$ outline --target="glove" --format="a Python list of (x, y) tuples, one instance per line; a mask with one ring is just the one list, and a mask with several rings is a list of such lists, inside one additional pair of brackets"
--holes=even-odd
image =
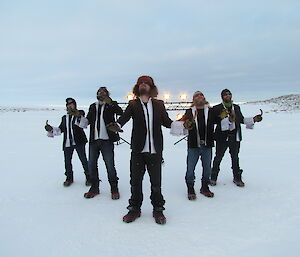
[(227, 109), (223, 109), (221, 113), (219, 115), (220, 118), (223, 119), (227, 117), (228, 116), (228, 112)]
[(263, 118), (262, 119), (263, 112), (261, 108), (260, 110), (261, 114), (254, 116), (253, 119), (254, 122), (261, 122)]
[(256, 122), (261, 122), (263, 118), (262, 119), (262, 115), (257, 115), (253, 117), (253, 121)]
[(48, 120), (46, 121), (45, 130), (49, 132), (53, 130), (53, 127), (52, 126), (48, 124)]
[(104, 99), (105, 102), (110, 105), (112, 104), (112, 100), (109, 96), (105, 96)]
[(194, 129), (193, 128), (193, 124), (194, 122), (188, 119), (186, 120), (185, 120), (183, 125), (185, 129), (190, 130)]
[(106, 127), (109, 131), (116, 132), (123, 132), (123, 131), (117, 123), (113, 122), (112, 122), (108, 124), (107, 123)]

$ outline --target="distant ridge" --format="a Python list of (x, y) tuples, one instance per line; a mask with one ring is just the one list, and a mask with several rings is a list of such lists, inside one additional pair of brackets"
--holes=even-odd
[(267, 100), (253, 101), (245, 103), (247, 104), (273, 104), (275, 109), (270, 110), (274, 112), (281, 111), (291, 111), (300, 110), (300, 94), (288, 94), (290, 95), (285, 95), (273, 98)]

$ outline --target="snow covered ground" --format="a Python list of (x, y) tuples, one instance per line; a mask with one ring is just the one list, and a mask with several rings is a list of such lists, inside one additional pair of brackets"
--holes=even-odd
[[(216, 196), (210, 200), (199, 194), (196, 201), (187, 201), (184, 181), (186, 153), (186, 141), (173, 145), (179, 138), (170, 136), (168, 130), (164, 129), (165, 143), (163, 177), (163, 191), (166, 201), (166, 210), (167, 224), (163, 226), (157, 225), (151, 215), (149, 176), (145, 175), (144, 188), (144, 201), (141, 218), (128, 225), (122, 222), (130, 194), (129, 181), (129, 167), (130, 149), (126, 143), (115, 147), (116, 165), (120, 181), (121, 200), (114, 201), (110, 199), (109, 187), (102, 159), (99, 164), (102, 179), (101, 194), (93, 199), (86, 199), (82, 196), (88, 189), (84, 184), (83, 170), (76, 154), (73, 159), (75, 178), (75, 183), (69, 188), (63, 188), (64, 174), (63, 153), (61, 149), (62, 137), (53, 139), (45, 137), (44, 122), (48, 119), (50, 124), (58, 125), (64, 110), (42, 110), (40, 111), (12, 112), (0, 112), (1, 157), (0, 204), (0, 257), (55, 257), (100, 256), (127, 257), (154, 256), (187, 257), (212, 256), (265, 257), (300, 256), (300, 247), (298, 241), (300, 229), (300, 204), (299, 145), (300, 112), (265, 112), (264, 120), (252, 130), (243, 129), (244, 140), (241, 147), (240, 162), (244, 172), (245, 188), (238, 188), (232, 182), (229, 154), (223, 160), (218, 185), (212, 189)], [(266, 104), (250, 104), (240, 106), (245, 116), (258, 114), (260, 108), (266, 111), (270, 107)], [(130, 141), (131, 124), (127, 124), (122, 137)], [(197, 192), (199, 192), (201, 167), (199, 162), (197, 169)]]

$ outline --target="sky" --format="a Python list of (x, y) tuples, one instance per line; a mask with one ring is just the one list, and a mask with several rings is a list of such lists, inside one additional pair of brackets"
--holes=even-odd
[(160, 97), (166, 92), (170, 93), (173, 101), (179, 100), (179, 94), (186, 93), (190, 98), (195, 90), (201, 90), (210, 102), (219, 102), (221, 89), (228, 88), (232, 91), (235, 101), (260, 100), (291, 93), (300, 93), (300, 14), (300, 1), (254, 0), (250, 1), (216, 0), (207, 1), (197, 0), (148, 1), (138, 0), (116, 1), (87, 0), (83, 1), (69, 0), (31, 1), (0, 0), (0, 106), (19, 105), (64, 105), (66, 97), (74, 97), (81, 106), (96, 101), (96, 91), (101, 86), (107, 86), (113, 99), (123, 102), (140, 75), (151, 75), (159, 89)]

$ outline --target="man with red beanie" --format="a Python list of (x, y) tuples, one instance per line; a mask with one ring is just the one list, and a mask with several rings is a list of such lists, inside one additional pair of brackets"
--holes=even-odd
[(169, 117), (164, 105), (163, 101), (155, 99), (158, 93), (157, 89), (152, 78), (148, 76), (140, 76), (132, 91), (136, 99), (130, 101), (124, 113), (118, 120), (118, 122), (122, 128), (132, 117), (133, 121), (131, 144), (130, 176), (131, 196), (129, 200), (128, 213), (123, 217), (123, 221), (127, 223), (132, 222), (141, 215), (141, 207), (143, 199), (142, 184), (146, 168), (149, 174), (151, 185), (151, 202), (153, 206), (153, 216), (157, 224), (166, 224), (166, 219), (163, 213), (165, 201), (161, 192), (161, 171), (163, 144), (162, 125), (170, 129), (172, 121)]

